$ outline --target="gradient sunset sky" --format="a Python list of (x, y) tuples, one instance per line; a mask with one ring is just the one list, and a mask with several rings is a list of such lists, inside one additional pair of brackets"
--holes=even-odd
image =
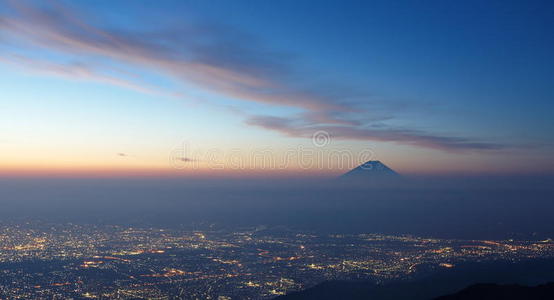
[[(379, 159), (399, 172), (409, 174), (457, 174), (476, 173), (522, 174), (554, 172), (554, 33), (554, 4), (548, 1), (97, 1), (11, 1), (0, 2), (0, 174), (5, 175), (30, 174), (135, 174), (204, 175), (293, 174), (334, 175), (369, 159)], [(338, 156), (349, 157), (348, 164), (334, 159)]]

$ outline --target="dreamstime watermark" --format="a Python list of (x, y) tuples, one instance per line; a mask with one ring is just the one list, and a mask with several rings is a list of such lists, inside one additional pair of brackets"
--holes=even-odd
[(179, 170), (184, 169), (237, 170), (279, 170), (292, 169), (317, 170), (345, 169), (354, 167), (363, 162), (371, 160), (375, 157), (374, 153), (370, 148), (359, 151), (348, 149), (339, 149), (327, 147), (331, 142), (331, 135), (325, 131), (317, 131), (312, 136), (312, 143), (314, 147), (308, 147), (301, 145), (283, 150), (277, 150), (269, 148), (244, 149), (234, 148), (229, 149), (213, 148), (206, 149), (196, 148), (186, 142), (172, 150), (169, 156), (169, 162), (172, 167)]
[(321, 131), (316, 131), (312, 136), (312, 144), (317, 147), (324, 147), (328, 145), (330, 143), (331, 139), (330, 135), (327, 131), (319, 130)]

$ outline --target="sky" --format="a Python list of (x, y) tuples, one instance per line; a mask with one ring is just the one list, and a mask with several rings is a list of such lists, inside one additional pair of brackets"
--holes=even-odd
[(333, 176), (368, 160), (380, 160), (402, 174), (554, 174), (554, 119), (552, 115), (554, 107), (554, 4), (546, 1), (323, 1), (3, 1), (0, 5), (0, 176), (77, 174), (94, 176), (125, 175), (183, 176)]

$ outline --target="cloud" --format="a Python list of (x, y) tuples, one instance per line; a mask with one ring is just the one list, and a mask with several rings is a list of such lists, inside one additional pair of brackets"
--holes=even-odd
[(311, 110), (346, 109), (328, 99), (310, 92), (292, 88), (276, 79), (287, 76), (286, 65), (279, 62), (280, 54), (267, 50), (254, 38), (230, 29), (216, 26), (204, 26), (183, 24), (178, 28), (163, 31), (135, 32), (101, 28), (85, 22), (86, 18), (60, 6), (52, 7), (33, 7), (17, 2), (12, 4), (17, 14), (0, 17), (0, 30), (15, 40), (27, 42), (42, 48), (83, 58), (98, 57), (148, 68), (159, 71), (175, 79), (198, 85), (205, 89), (239, 99), (275, 105), (297, 107)]
[[(195, 84), (205, 90), (231, 98), (277, 106), (293, 107), (302, 111), (299, 118), (280, 118), (264, 116), (255, 116), (246, 120), (248, 124), (298, 137), (308, 137), (316, 130), (326, 130), (337, 138), (345, 139), (393, 142), (449, 151), (480, 150), (500, 149), (501, 145), (477, 142), (464, 138), (440, 136), (413, 130), (391, 128), (382, 122), (395, 118), (394, 105), (385, 101), (371, 100), (366, 94), (355, 89), (325, 85), (310, 88), (300, 86), (298, 77), (290, 61), (291, 55), (267, 49), (262, 42), (254, 37), (229, 27), (181, 23), (173, 28), (137, 31), (110, 28), (94, 24), (89, 17), (63, 6), (56, 4), (27, 5), (18, 1), (12, 1), (7, 13), (0, 14), (0, 32), (5, 44), (11, 43), (12, 51), (23, 49), (55, 53), (79, 62), (39, 59), (20, 54), (11, 57), (9, 62), (60, 76), (104, 82), (146, 93), (172, 94), (155, 87), (150, 87), (136, 80), (141, 76), (126, 76), (113, 69), (113, 65), (126, 65), (151, 72), (157, 72), (185, 85)], [(366, 109), (369, 102), (379, 109), (373, 111)], [(34, 51), (20, 51), (26, 53)]]
[(198, 160), (186, 157), (182, 157), (177, 159), (182, 162), (195, 162)]
[(504, 145), (470, 140), (466, 138), (434, 135), (420, 131), (387, 127), (374, 128), (366, 127), (340, 126), (323, 126), (311, 123), (307, 123), (301, 119), (286, 118), (270, 116), (253, 116), (246, 121), (247, 124), (279, 132), (292, 137), (303, 137), (308, 138), (318, 131), (325, 131), (333, 138), (347, 140), (375, 141), (382, 142), (393, 142), (427, 148), (435, 149), (450, 152), (458, 152), (470, 150), (499, 150), (505, 148)]
[(91, 81), (108, 84), (125, 88), (131, 90), (146, 94), (169, 96), (175, 97), (176, 93), (168, 93), (147, 85), (147, 84), (125, 79), (120, 76), (113, 76), (105, 74), (99, 71), (94, 67), (86, 63), (73, 62), (61, 63), (54, 63), (44, 60), (36, 59), (16, 54), (6, 54), (0, 58), (0, 62), (21, 67), (27, 70), (41, 74), (53, 75), (59, 77), (71, 80)]

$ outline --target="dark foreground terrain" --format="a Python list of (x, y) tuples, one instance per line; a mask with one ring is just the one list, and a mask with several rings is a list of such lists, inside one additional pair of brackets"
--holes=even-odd
[(469, 300), (492, 299), (515, 300), (525, 299), (528, 300), (541, 300), (554, 299), (554, 283), (550, 283), (532, 287), (513, 284), (509, 285), (487, 284), (479, 284), (473, 285), (454, 294), (440, 297), (435, 300)]
[[(538, 260), (518, 263), (503, 262), (481, 263), (472, 263), (452, 269), (445, 270), (426, 277), (422, 277), (409, 281), (400, 281), (383, 285), (377, 285), (371, 282), (355, 281), (329, 281), (304, 291), (292, 293), (288, 295), (277, 297), (278, 300), (345, 299), (353, 300), (361, 299), (382, 300), (405, 299), (422, 300), (439, 299), (443, 300), (460, 299), (554, 299), (554, 284), (538, 285), (554, 281), (554, 260)], [(486, 282), (490, 284), (477, 284)], [(507, 293), (511, 298), (506, 298)]]

